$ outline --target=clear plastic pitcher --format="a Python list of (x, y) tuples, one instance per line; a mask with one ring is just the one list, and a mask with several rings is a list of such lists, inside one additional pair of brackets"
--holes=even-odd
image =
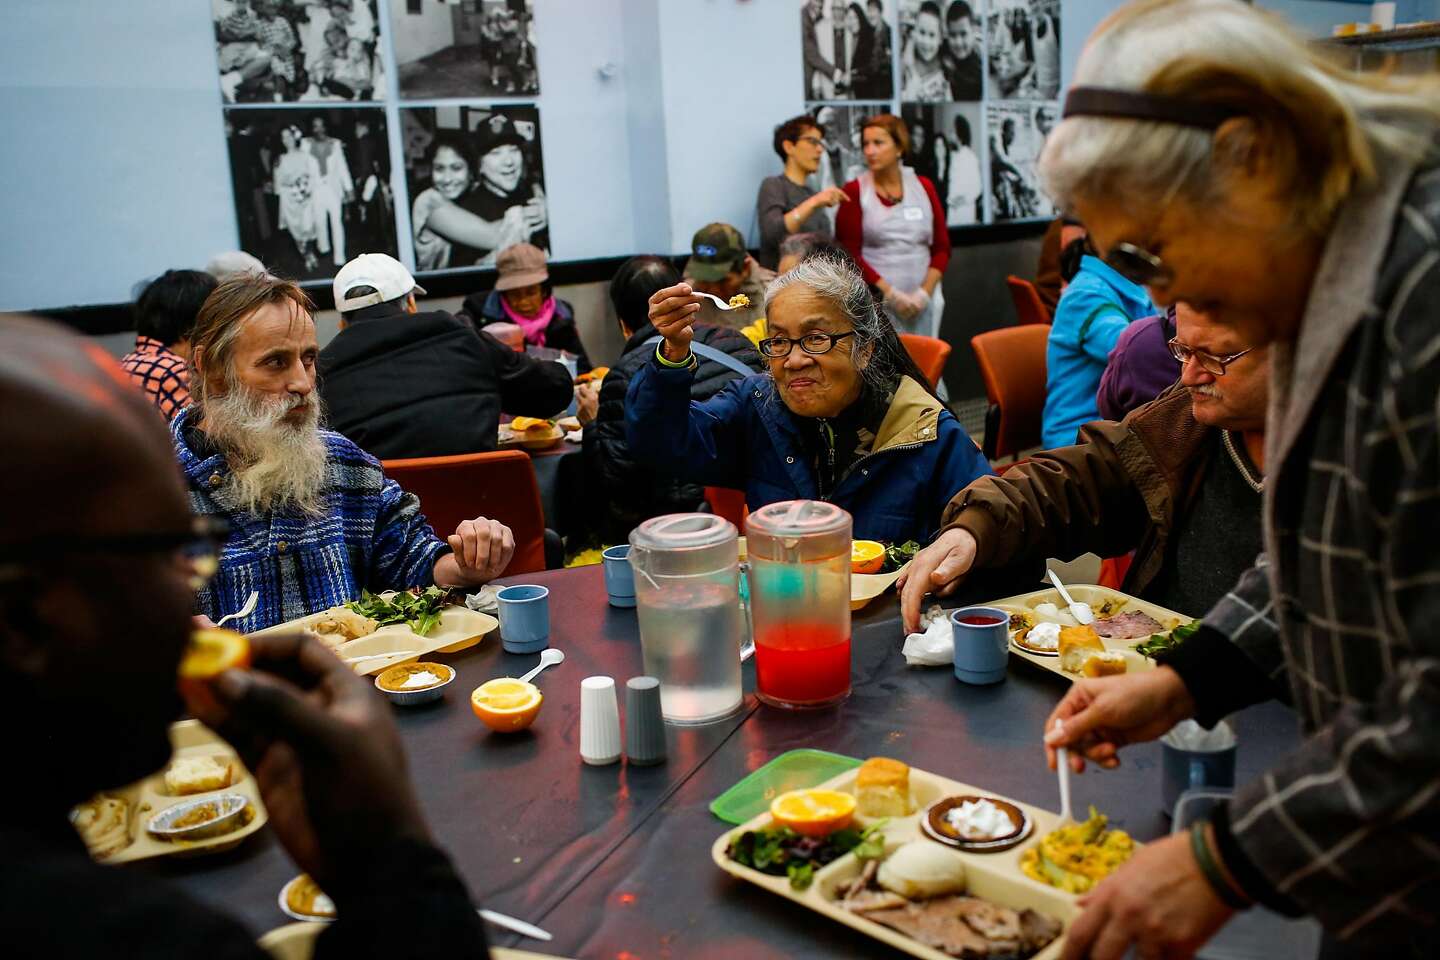
[(732, 714), (742, 702), (740, 651), (743, 623), (739, 600), (737, 531), (733, 524), (713, 514), (669, 514), (647, 520), (631, 532), (629, 558), (634, 574), (636, 603), (645, 673), (660, 680), (661, 711), (667, 721), (685, 724), (705, 723)]
[(826, 707), (848, 697), (851, 687), (850, 565), (852, 518), (845, 510), (826, 502), (799, 500), (771, 504), (748, 515), (746, 525), (757, 694), (765, 703), (788, 708)]

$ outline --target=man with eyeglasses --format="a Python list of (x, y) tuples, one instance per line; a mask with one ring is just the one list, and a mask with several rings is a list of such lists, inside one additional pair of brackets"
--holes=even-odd
[[(171, 756), (169, 726), (182, 715), (176, 673), (190, 633), (193, 578), (211, 571), (217, 525), (192, 518), (164, 424), (107, 355), (52, 324), (0, 316), (0, 409), (25, 413), (0, 418), (0, 441), (10, 460), (0, 475), (0, 705), (12, 788), (0, 793), (0, 923), (8, 955), (70, 957), (266, 957), (245, 927), (151, 874), (96, 864), (67, 818), (72, 808), (102, 791), (114, 791), (162, 769)], [(485, 956), (485, 939), (466, 888), (431, 838), (414, 795), (389, 709), (352, 671), (312, 639), (293, 636), (252, 640), (253, 669), (227, 671), (211, 685), (214, 702), (189, 708), (234, 746), (257, 777), (273, 835), (339, 906), (340, 919), (319, 938), (316, 956)]]
[(945, 512), (943, 533), (917, 556), (901, 583), (902, 613), (907, 630), (916, 630), (925, 594), (948, 595), (972, 570), (1093, 552), (1106, 557), (1135, 553), (1121, 590), (1190, 616), (1203, 616), (1263, 551), (1260, 522), (1264, 469), (1264, 428), (1268, 397), (1268, 351), (1242, 343), (1235, 331), (1182, 304), (1177, 311), (1177, 333), (1168, 346), (1182, 367), (1179, 383), (1120, 422), (1095, 421), (1082, 428), (1076, 445), (1045, 451), (996, 478), (980, 478), (955, 497)]

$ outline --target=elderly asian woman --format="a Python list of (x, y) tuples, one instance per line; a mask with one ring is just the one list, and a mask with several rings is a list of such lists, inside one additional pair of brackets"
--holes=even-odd
[(1105, 261), (1148, 287), (1157, 305), (1185, 301), (1234, 331), (1238, 351), (1270, 345), (1271, 371), (1264, 509), (1266, 554), (1157, 670), (1076, 683), (1046, 724), (1048, 748), (1070, 747), (1072, 765), (1115, 766), (1121, 745), (1155, 738), (1187, 716), (1207, 725), (1250, 703), (1281, 696), (1293, 703), (1307, 738), (1188, 833), (1151, 843), (1092, 893), (1069, 931), (1065, 957), (1118, 958), (1133, 944), (1140, 956), (1189, 956), (1239, 910), (1257, 903), (1318, 918), (1329, 938), (1321, 956), (1436, 956), (1440, 948), (1440, 569), (1434, 538), (1440, 495), (1440, 149), (1440, 89), (1433, 78), (1361, 76), (1338, 69), (1269, 14), (1230, 0), (1142, 0), (1123, 6), (1100, 25), (1081, 55), (1062, 121), (1046, 144), (1040, 167), (1051, 197), (1081, 218)]
[(973, 479), (992, 472), (971, 439), (926, 384), (852, 263), (836, 254), (816, 254), (773, 282), (766, 295), (767, 337), (758, 344), (768, 372), (728, 384), (720, 393), (703, 403), (689, 400), (696, 361), (689, 348), (699, 299), (685, 283), (665, 288), (650, 297), (649, 319), (664, 339), (632, 381), (626, 397), (626, 439), (637, 458), (690, 482), (744, 489), (750, 510), (772, 502), (800, 498), (829, 500), (853, 514), (856, 537), (897, 542), (928, 539), (937, 530), (947, 499)]

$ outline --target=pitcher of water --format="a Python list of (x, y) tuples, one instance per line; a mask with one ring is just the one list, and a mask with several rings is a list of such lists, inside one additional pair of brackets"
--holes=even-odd
[(738, 532), (733, 524), (713, 514), (668, 514), (645, 521), (631, 533), (629, 560), (632, 567), (645, 673), (660, 680), (661, 711), (667, 721), (683, 724), (704, 723), (727, 716), (739, 708), (742, 700), (740, 649), (743, 625), (739, 594)]
[(851, 685), (850, 565), (852, 518), (845, 510), (824, 501), (797, 500), (773, 503), (748, 514), (746, 522), (757, 696), (767, 704), (789, 708), (812, 708), (832, 705), (849, 697)]

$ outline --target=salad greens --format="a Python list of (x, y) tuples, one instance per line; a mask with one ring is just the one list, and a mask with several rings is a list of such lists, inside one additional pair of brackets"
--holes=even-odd
[(913, 539), (900, 544), (892, 545), (886, 548), (886, 563), (881, 572), (894, 572), (915, 557), (921, 548), (920, 544)]
[(803, 891), (811, 885), (815, 869), (853, 852), (860, 860), (877, 859), (883, 855), (885, 838), (880, 829), (884, 821), (861, 830), (853, 826), (841, 829), (823, 838), (803, 836), (786, 827), (773, 827), (752, 831), (742, 831), (733, 838), (726, 854), (736, 862), (771, 875), (788, 877), (792, 888)]
[(402, 591), (387, 599), (363, 590), (360, 600), (347, 603), (348, 608), (383, 625), (406, 623), (418, 636), (425, 636), (440, 623), (442, 611), (449, 592), (434, 585), (420, 592)]
[(1177, 646), (1197, 631), (1201, 624), (1201, 620), (1194, 620), (1189, 623), (1178, 626), (1169, 631), (1153, 635), (1148, 639), (1135, 645), (1134, 649), (1139, 653), (1152, 659), (1157, 655)]

